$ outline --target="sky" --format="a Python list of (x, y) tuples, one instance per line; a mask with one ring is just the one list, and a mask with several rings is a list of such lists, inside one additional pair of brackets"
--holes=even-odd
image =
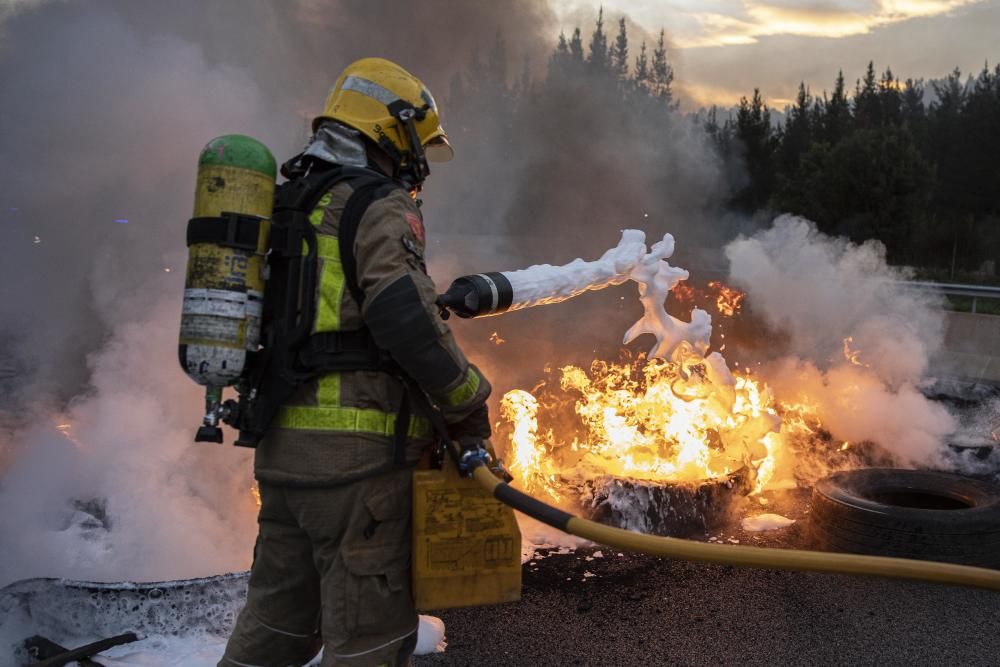
[[(560, 29), (568, 35), (579, 25), (588, 41), (598, 8), (604, 6), (607, 30), (614, 34), (619, 18), (626, 18), (634, 58), (642, 41), (653, 42), (662, 28), (665, 32), (683, 111), (714, 105), (730, 107), (758, 86), (772, 108), (780, 109), (793, 101), (800, 80), (818, 95), (832, 88), (838, 70), (843, 70), (849, 87), (862, 75), (869, 60), (873, 60), (879, 73), (889, 66), (898, 78), (940, 79), (957, 66), (963, 73), (978, 72), (985, 62), (993, 66), (1000, 60), (1000, 0), (741, 0), (523, 0), (517, 3), (520, 8), (533, 5), (538, 32), (551, 33), (553, 43)], [(528, 56), (537, 72), (544, 63), (547, 49), (536, 43), (533, 47), (521, 44), (509, 51), (513, 59)], [(46, 4), (46, 0), (0, 0), (0, 21), (19, 11)], [(336, 14), (330, 15), (323, 0), (303, 0), (322, 21), (337, 23)], [(464, 31), (454, 26), (456, 39)]]
[(880, 73), (888, 66), (897, 76), (928, 79), (941, 78), (957, 66), (964, 72), (977, 72), (987, 60), (992, 67), (1000, 58), (1000, 0), (772, 0), (768, 2), (709, 0), (552, 0), (558, 23), (569, 34), (579, 23), (587, 40), (597, 8), (603, 3), (607, 23), (615, 30), (619, 17), (626, 16), (632, 40), (653, 39), (662, 27), (666, 33), (683, 107), (690, 110), (707, 105), (731, 106), (758, 86), (772, 107), (781, 108), (793, 99), (800, 80), (818, 94), (830, 89), (840, 68), (851, 86), (871, 59)]

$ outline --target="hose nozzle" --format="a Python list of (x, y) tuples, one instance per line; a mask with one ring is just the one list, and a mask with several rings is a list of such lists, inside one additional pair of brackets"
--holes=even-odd
[(472, 274), (456, 279), (444, 294), (439, 295), (437, 302), (438, 306), (452, 312), (463, 318), (472, 318), (505, 312), (513, 303), (513, 290), (509, 281), (503, 273), (493, 272), (492, 273)]

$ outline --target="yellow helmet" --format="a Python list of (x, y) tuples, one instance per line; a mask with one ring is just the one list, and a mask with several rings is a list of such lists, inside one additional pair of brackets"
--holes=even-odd
[(450, 160), (454, 154), (440, 121), (438, 109), (434, 99), (420, 80), (396, 64), (382, 58), (364, 58), (351, 64), (343, 71), (329, 94), (322, 114), (313, 120), (313, 132), (317, 130), (322, 121), (332, 119), (359, 130), (381, 148), (394, 160), (402, 175), (419, 185), (429, 173), (427, 160), (442, 162)]

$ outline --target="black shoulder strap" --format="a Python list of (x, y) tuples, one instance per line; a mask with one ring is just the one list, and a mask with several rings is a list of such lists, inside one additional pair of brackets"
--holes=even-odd
[(340, 222), (338, 234), (341, 260), (346, 284), (352, 296), (359, 305), (363, 305), (365, 298), (357, 280), (357, 260), (354, 250), (358, 229), (365, 213), (373, 202), (384, 197), (397, 188), (402, 188), (401, 185), (383, 176), (372, 173), (371, 177), (363, 177), (353, 184), (355, 189), (345, 206)]
[[(346, 284), (360, 305), (364, 298), (357, 284), (356, 260), (353, 249), (359, 223), (370, 204), (401, 185), (374, 171), (359, 168), (335, 166), (285, 182), (276, 191), (275, 211), (272, 222), (270, 275), (265, 294), (265, 312), (271, 314), (271, 333), (248, 384), (257, 392), (241, 393), (240, 408), (228, 422), (238, 424), (241, 431), (239, 445), (254, 446), (267, 429), (278, 410), (301, 383), (325, 372), (362, 369), (389, 370), (393, 367), (385, 354), (378, 349), (367, 330), (310, 334), (314, 318), (313, 294), (316, 288), (316, 230), (307, 218), (324, 194), (340, 182), (349, 180), (354, 190), (346, 205), (340, 222), (339, 243)], [(409, 401), (406, 397), (400, 407), (396, 424), (396, 456), (398, 463), (404, 457), (409, 420)]]
[(337, 165), (332, 165), (328, 168), (315, 169), (307, 175), (290, 180), (277, 186), (275, 193), (275, 213), (287, 211), (300, 211), (308, 215), (325, 193), (340, 181), (349, 176), (349, 168), (342, 167)]

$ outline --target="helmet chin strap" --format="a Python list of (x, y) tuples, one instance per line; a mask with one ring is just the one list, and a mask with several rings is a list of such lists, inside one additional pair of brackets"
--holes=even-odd
[[(424, 119), (429, 106), (417, 108), (404, 100), (398, 100), (386, 106), (389, 111), (402, 125), (405, 131), (411, 147), (406, 165), (401, 158), (398, 162), (399, 166), (399, 178), (405, 182), (410, 189), (419, 189), (424, 181), (430, 173), (429, 165), (416, 128), (416, 122)], [(400, 158), (405, 156), (400, 154)]]

